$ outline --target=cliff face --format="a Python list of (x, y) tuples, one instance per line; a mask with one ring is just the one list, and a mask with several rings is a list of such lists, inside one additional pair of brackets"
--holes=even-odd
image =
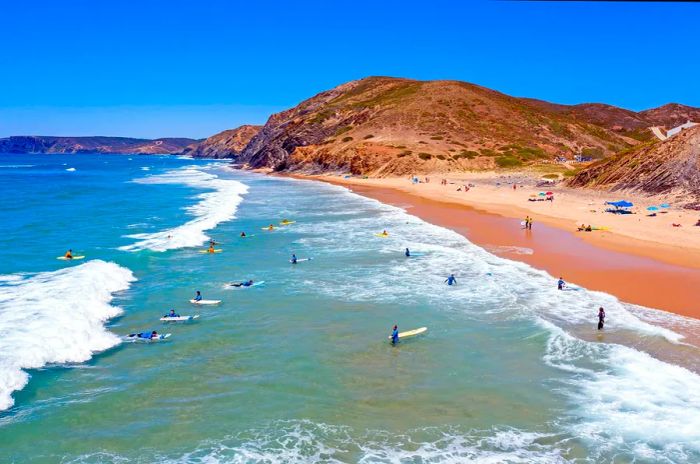
[(197, 141), (193, 139), (181, 138), (165, 138), (152, 140), (117, 137), (62, 137), (40, 136), (14, 136), (6, 138), (0, 138), (0, 153), (103, 153), (126, 154), (171, 154), (180, 152), (187, 146)]
[(197, 158), (237, 158), (243, 150), (254, 136), (259, 132), (262, 126), (244, 125), (235, 129), (227, 130), (210, 137), (201, 142), (192, 145), (184, 150), (181, 154), (191, 156)]
[(586, 148), (604, 157), (638, 142), (562, 110), (562, 106), (513, 97), (475, 85), (456, 81), (424, 81), (379, 77), (373, 77), (347, 83), (317, 95), (286, 111), (273, 115), (243, 151), (238, 160), (254, 168), (267, 167), (279, 170), (338, 171), (377, 175), (403, 175), (409, 173), (499, 167), (513, 167), (560, 155), (579, 153)]
[(648, 194), (675, 195), (677, 204), (685, 204), (687, 208), (700, 209), (700, 126), (694, 126), (665, 141), (654, 141), (637, 147), (605, 160), (593, 164), (569, 180), (569, 186), (605, 189), (613, 191), (630, 191)]
[(700, 122), (700, 108), (692, 107), (675, 103), (670, 103), (660, 107), (647, 110), (638, 113), (649, 121), (651, 125), (662, 126), (668, 129), (676, 127), (689, 121)]

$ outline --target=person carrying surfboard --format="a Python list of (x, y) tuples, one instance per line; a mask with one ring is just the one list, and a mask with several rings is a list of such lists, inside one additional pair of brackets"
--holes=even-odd
[(194, 299), (196, 301), (201, 301), (203, 298), (200, 291), (196, 291), (196, 295)]
[(391, 343), (392, 345), (396, 345), (398, 343), (399, 339), (399, 335), (398, 326), (396, 325), (394, 325), (391, 336)]
[(70, 249), (65, 253), (64, 257), (67, 259), (73, 259), (72, 249)]
[(450, 275), (446, 280), (445, 282), (450, 286), (457, 283), (457, 281), (454, 275), (455, 274), (450, 274)]

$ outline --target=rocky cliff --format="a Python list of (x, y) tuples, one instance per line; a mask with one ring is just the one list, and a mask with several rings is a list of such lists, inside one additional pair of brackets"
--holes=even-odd
[(254, 136), (259, 132), (262, 126), (244, 125), (234, 129), (226, 130), (188, 147), (181, 154), (199, 158), (237, 158), (243, 150)]
[(101, 153), (130, 154), (172, 154), (181, 152), (187, 146), (197, 142), (195, 139), (181, 138), (141, 139), (118, 137), (64, 137), (42, 136), (13, 136), (6, 138), (0, 138), (0, 153)]
[(593, 164), (569, 180), (569, 186), (604, 189), (614, 191), (630, 191), (652, 195), (659, 194), (675, 197), (675, 202), (693, 209), (700, 209), (700, 126), (694, 126), (665, 141), (654, 141), (638, 146), (605, 160)]

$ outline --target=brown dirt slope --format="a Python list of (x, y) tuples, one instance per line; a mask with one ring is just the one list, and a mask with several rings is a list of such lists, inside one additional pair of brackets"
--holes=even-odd
[(180, 152), (189, 145), (197, 141), (193, 139), (181, 138), (140, 139), (121, 137), (105, 137), (101, 136), (89, 137), (25, 136), (14, 136), (0, 139), (0, 153), (103, 153), (126, 154), (171, 154)]
[(573, 116), (558, 108), (534, 104), (532, 100), (512, 97), (480, 86), (458, 81), (421, 81), (383, 77), (371, 77), (347, 83), (317, 95), (286, 111), (273, 115), (242, 153), (239, 160), (254, 168), (268, 167), (280, 170), (327, 171), (350, 172), (356, 174), (387, 175), (500, 167), (515, 167), (563, 155), (570, 155), (584, 151), (602, 157), (626, 148), (638, 142), (601, 126)]
[(700, 126), (694, 126), (665, 141), (652, 141), (593, 164), (569, 180), (569, 185), (575, 187), (601, 188), (613, 191), (630, 191), (654, 195), (659, 194), (674, 196), (676, 203), (685, 205), (689, 208), (700, 209)]
[(250, 141), (260, 130), (262, 126), (248, 125), (244, 125), (235, 129), (227, 130), (214, 135), (185, 149), (181, 154), (192, 156), (198, 158), (237, 158)]

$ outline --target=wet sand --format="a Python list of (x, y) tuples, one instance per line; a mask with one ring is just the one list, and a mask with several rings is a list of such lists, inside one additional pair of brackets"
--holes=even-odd
[[(451, 229), (463, 235), (473, 242), (500, 256), (525, 262), (537, 268), (545, 270), (556, 278), (560, 276), (567, 282), (614, 295), (626, 302), (668, 311), (695, 318), (700, 318), (700, 306), (697, 302), (697, 290), (700, 286), (700, 271), (694, 268), (660, 261), (639, 253), (620, 251), (597, 245), (593, 242), (586, 240), (579, 234), (546, 224), (535, 222), (532, 231), (524, 230), (520, 224), (521, 220), (479, 210), (466, 205), (430, 199), (395, 189), (364, 185), (355, 185), (343, 180), (324, 177), (294, 176), (301, 178), (319, 180), (346, 187), (356, 193), (389, 204), (404, 208), (410, 213), (428, 222)], [(532, 250), (532, 254), (524, 254), (525, 249)], [(554, 278), (551, 285), (557, 285)]]

